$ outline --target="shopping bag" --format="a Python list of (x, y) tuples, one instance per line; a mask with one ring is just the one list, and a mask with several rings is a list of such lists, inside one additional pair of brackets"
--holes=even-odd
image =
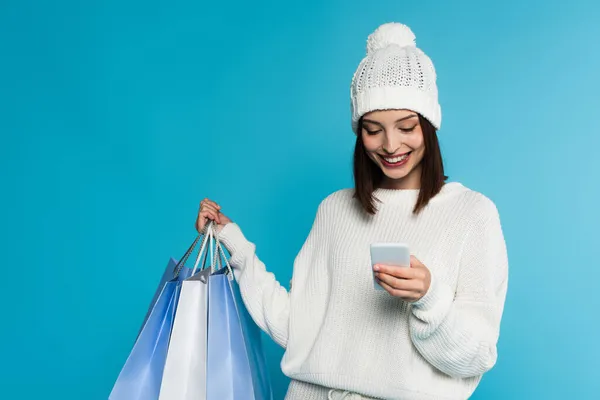
[(207, 376), (207, 400), (229, 400), (254, 399), (253, 392), (252, 374), (244, 340), (241, 326), (229, 284), (229, 278), (224, 269), (209, 276), (209, 300)]
[(179, 298), (181, 282), (191, 275), (192, 269), (186, 267), (185, 263), (198, 241), (198, 237), (179, 262), (172, 258), (170, 259), (157, 288), (132, 349), (118, 377), (109, 396), (109, 400), (150, 400), (158, 398), (169, 341)]
[(195, 248), (199, 240), (199, 235), (185, 253), (179, 262), (171, 257), (163, 274), (160, 280), (145, 317), (141, 325), (139, 334), (143, 328), (156, 302), (166, 283), (174, 279), (183, 280), (187, 278), (191, 275), (192, 269), (188, 268), (185, 268), (185, 263)]
[[(160, 389), (159, 400), (206, 400), (206, 375), (208, 304), (209, 276), (211, 272), (211, 268), (204, 269), (204, 261), (201, 270), (197, 270), (200, 257), (205, 249), (201, 248), (192, 273), (191, 277), (182, 282), (181, 292), (176, 316), (174, 322)], [(212, 253), (212, 230), (210, 224), (206, 234), (210, 240)]]
[(229, 282), (235, 305), (239, 315), (247, 352), (249, 359), (254, 391), (254, 399), (259, 400), (273, 400), (272, 387), (264, 350), (262, 342), (262, 331), (254, 321), (250, 315), (243, 302), (238, 284), (234, 279)]
[[(227, 267), (212, 273), (209, 278), (208, 299), (209, 308), (208, 325), (207, 372), (207, 400), (272, 400), (271, 386), (261, 342), (260, 330), (251, 318), (242, 302), (233, 274), (221, 247), (217, 236), (217, 261), (222, 256)], [(219, 261), (212, 264), (219, 266)]]
[(177, 282), (166, 282), (161, 292), (120, 373), (109, 397), (110, 400), (146, 400), (156, 398), (161, 383), (163, 366), (167, 351), (171, 327), (173, 322), (179, 289)]

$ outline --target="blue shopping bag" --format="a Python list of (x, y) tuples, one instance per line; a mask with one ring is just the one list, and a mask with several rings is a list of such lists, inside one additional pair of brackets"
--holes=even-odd
[(183, 272), (184, 275), (182, 280), (190, 276), (191, 270), (183, 268), (185, 264), (195, 248), (199, 240), (199, 235), (187, 250), (183, 257), (181, 258), (181, 262), (177, 262), (175, 259), (171, 258), (160, 280), (145, 317), (141, 325), (138, 335), (140, 334), (148, 319), (153, 308), (153, 307), (162, 291), (165, 284)]
[(252, 372), (252, 377), (255, 399), (273, 400), (272, 387), (261, 337), (262, 333), (261, 329), (256, 324), (250, 315), (243, 302), (238, 284), (235, 280), (231, 280), (230, 285), (240, 320), (240, 321)]
[(188, 249), (180, 263), (171, 258), (156, 291), (134, 345), (112, 389), (109, 400), (153, 400), (158, 399), (168, 347), (181, 289), (181, 282), (191, 276), (192, 270), (184, 265), (199, 239)]
[(224, 268), (210, 275), (209, 280), (208, 302), (209, 306), (207, 360), (207, 400), (272, 400), (271, 386), (262, 348), (259, 329), (251, 319), (242, 303), (237, 303), (235, 297), (236, 286), (232, 279), (232, 275)]

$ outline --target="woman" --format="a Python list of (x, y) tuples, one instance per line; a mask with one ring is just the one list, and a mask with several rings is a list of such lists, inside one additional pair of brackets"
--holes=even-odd
[[(247, 240), (238, 226), (223, 214), (219, 205), (208, 199), (202, 201), (196, 225), (201, 232), (208, 220), (216, 221), (221, 240), (232, 255), (231, 262), (247, 307), (257, 324), (286, 350), (281, 364), (283, 372), (292, 379), (286, 399), (310, 400), (315, 399), (466, 399), (473, 393), (481, 378), (496, 362), (500, 323), (507, 289), (508, 267), (506, 249), (497, 209), (492, 201), (456, 182), (446, 183), (437, 135), (441, 120), (434, 67), (431, 61), (416, 45), (412, 31), (403, 24), (389, 23), (381, 26), (368, 37), (366, 56), (359, 65), (351, 84), (352, 127), (357, 136), (354, 157), (355, 188), (337, 191), (322, 201), (307, 239), (294, 262), (293, 287), (288, 293), (256, 256), (254, 244)], [(371, 266), (369, 249), (372, 242), (409, 242), (412, 255), (410, 268), (381, 265)], [(372, 268), (384, 291), (374, 289)]]

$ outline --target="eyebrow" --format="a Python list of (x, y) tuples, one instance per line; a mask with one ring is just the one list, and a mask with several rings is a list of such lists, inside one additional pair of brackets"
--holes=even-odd
[[(399, 119), (394, 122), (396, 123), (412, 118), (417, 117), (417, 114), (412, 114), (405, 117)], [(367, 119), (363, 119), (363, 122), (371, 123), (383, 127), (383, 126), (384, 125), (379, 122)]]

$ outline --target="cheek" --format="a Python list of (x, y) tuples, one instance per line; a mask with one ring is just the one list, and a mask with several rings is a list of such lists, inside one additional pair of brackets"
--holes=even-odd
[(422, 135), (416, 135), (410, 138), (406, 143), (406, 145), (413, 149), (413, 162), (416, 164), (420, 162), (424, 156), (425, 150), (424, 140)]
[(363, 136), (363, 142), (365, 149), (370, 156), (372, 152), (376, 152), (380, 145), (379, 141), (377, 140), (378, 139), (373, 137)]
[(424, 140), (422, 135), (415, 135), (404, 143), (416, 152), (421, 153), (425, 150)]

